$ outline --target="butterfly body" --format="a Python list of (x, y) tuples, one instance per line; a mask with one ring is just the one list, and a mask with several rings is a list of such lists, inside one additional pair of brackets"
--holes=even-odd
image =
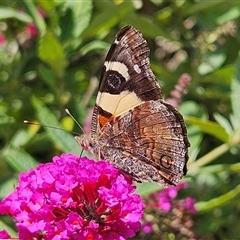
[(149, 49), (140, 32), (131, 26), (127, 26), (118, 33), (112, 45), (106, 58), (101, 76), (99, 90), (93, 115), (91, 133), (78, 136), (75, 138), (84, 149), (88, 150), (98, 157), (109, 161), (139, 182), (146, 181), (152, 181), (157, 182), (164, 186), (176, 185), (187, 171), (186, 165), (188, 158), (188, 149), (189, 144), (185, 125), (181, 114), (174, 108), (163, 100), (160, 86), (157, 81), (151, 70), (148, 57), (149, 53)]

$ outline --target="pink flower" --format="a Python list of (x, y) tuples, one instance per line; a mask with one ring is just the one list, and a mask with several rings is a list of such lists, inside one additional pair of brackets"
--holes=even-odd
[(5, 230), (0, 230), (0, 239), (9, 239), (11, 237), (9, 233)]
[(120, 171), (105, 161), (100, 161), (96, 162), (85, 157), (81, 158), (70, 154), (64, 154), (59, 157), (54, 157), (53, 162), (39, 165), (36, 169), (21, 174), (16, 190), (0, 203), (0, 214), (10, 214), (16, 221), (20, 239), (34, 238), (51, 239), (124, 239), (134, 236), (141, 226), (139, 221), (143, 214), (143, 210), (144, 206), (139, 195), (133, 193), (135, 189), (130, 183), (130, 180), (125, 178)]
[(7, 39), (5, 35), (4, 34), (0, 34), (0, 47), (5, 47), (7, 43)]
[(166, 212), (170, 211), (172, 207), (172, 203), (170, 199), (167, 197), (164, 196), (160, 197), (160, 198), (157, 204), (155, 205), (158, 207), (163, 211)]
[[(184, 188), (188, 188), (188, 183), (183, 182), (173, 187), (169, 187), (153, 193), (145, 199), (146, 205), (146, 214), (143, 219), (141, 219), (142, 224), (142, 228), (137, 234), (136, 239), (143, 239), (142, 237), (149, 239), (159, 239), (159, 236), (164, 237), (168, 233), (172, 233), (175, 239), (196, 239), (192, 236), (194, 236), (193, 227), (194, 223), (192, 218), (192, 214), (198, 213), (195, 207), (195, 200), (190, 197), (179, 199), (179, 191)], [(158, 236), (158, 238), (155, 237)]]
[[(38, 30), (35, 24), (36, 23), (30, 22), (32, 23), (28, 23), (26, 26), (25, 31), (26, 35), (30, 38), (33, 37), (33, 38), (37, 36), (38, 34)], [(45, 17), (45, 12), (41, 9), (39, 8), (37, 12), (40, 17), (44, 19)]]
[(33, 37), (37, 36), (38, 32), (38, 31), (35, 24), (33, 23), (29, 23), (26, 27), (25, 31), (28, 36)]
[(89, 133), (91, 130), (91, 123), (93, 114), (94, 108), (90, 108), (88, 111), (87, 116), (84, 123), (83, 128), (86, 133)]
[(153, 230), (153, 223), (151, 222), (146, 222), (142, 224), (142, 229), (141, 229), (143, 233), (148, 234), (152, 232)]
[[(161, 190), (157, 192), (151, 194), (150, 198), (154, 200), (155, 203), (153, 205), (158, 208), (162, 210), (164, 212), (168, 212), (172, 209), (173, 203), (173, 199), (175, 199), (177, 197), (179, 190), (183, 189), (181, 188), (186, 188), (188, 187), (188, 183), (184, 182), (180, 183), (177, 186), (173, 187), (169, 187)], [(179, 206), (181, 206), (183, 209), (192, 213), (196, 213), (196, 210), (194, 206), (195, 202), (196, 201), (192, 198), (188, 197), (188, 198), (182, 200), (178, 200)]]
[(187, 197), (187, 198), (180, 200), (178, 204), (180, 204), (178, 205), (184, 209), (184, 210), (193, 214), (196, 214), (197, 212), (196, 208), (195, 207), (196, 200), (190, 197)]
[(190, 84), (191, 78), (191, 76), (185, 73), (186, 74), (182, 74), (178, 80), (178, 82), (175, 86), (175, 89), (171, 91), (170, 96), (171, 94), (171, 97), (167, 99), (166, 98), (166, 103), (167, 102), (176, 108), (178, 108), (182, 100), (182, 96), (186, 94), (187, 92), (187, 91), (186, 87)]

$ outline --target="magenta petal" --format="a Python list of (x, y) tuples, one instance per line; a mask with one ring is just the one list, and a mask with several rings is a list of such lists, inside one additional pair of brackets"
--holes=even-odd
[(59, 157), (54, 157), (53, 162), (45, 164), (41, 164), (36, 168), (20, 175), (18, 186), (15, 191), (6, 198), (0, 204), (0, 214), (10, 214), (16, 221), (19, 234), (19, 238), (24, 239), (36, 238), (49, 239), (125, 239), (134, 236), (141, 226), (139, 221), (143, 215), (144, 205), (139, 195), (134, 194), (135, 187), (130, 185), (130, 181), (123, 176), (120, 171), (104, 160), (96, 162), (85, 157), (80, 158), (71, 154), (64, 154)]
[(9, 233), (5, 230), (0, 230), (0, 239), (9, 239), (11, 237)]

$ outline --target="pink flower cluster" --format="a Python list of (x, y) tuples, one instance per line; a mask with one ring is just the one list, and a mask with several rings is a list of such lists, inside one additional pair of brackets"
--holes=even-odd
[[(173, 205), (173, 198), (174, 200), (177, 196), (180, 189), (181, 190), (183, 188), (187, 188), (188, 186), (189, 185), (185, 182), (182, 182), (175, 187), (176, 186), (171, 187), (169, 187), (160, 191), (153, 193), (150, 197), (154, 202), (152, 206), (160, 209), (165, 212), (169, 212), (171, 209)], [(197, 212), (194, 205), (195, 204), (195, 200), (193, 198), (189, 197), (187, 197), (187, 198), (179, 200), (177, 202), (178, 207), (188, 212), (193, 213), (193, 214)]]
[[(193, 221), (191, 215), (197, 213), (195, 206), (195, 199), (189, 197), (181, 199), (177, 199), (180, 190), (189, 186), (186, 182), (182, 182), (176, 186), (166, 188), (154, 193), (150, 194), (145, 200), (146, 204), (146, 212), (148, 213), (142, 220), (142, 227), (136, 239), (143, 236), (148, 235), (149, 239), (157, 234), (165, 239), (164, 236), (169, 232), (174, 232), (176, 239), (186, 239), (183, 237), (190, 237), (188, 239), (193, 239), (194, 234), (192, 231)], [(185, 233), (182, 235), (183, 231)]]
[(7, 39), (5, 35), (4, 34), (0, 34), (0, 48), (3, 47), (5, 47), (7, 43)]
[(9, 233), (5, 230), (0, 230), (0, 239), (10, 239), (11, 237)]
[(191, 78), (191, 76), (185, 73), (186, 74), (182, 74), (178, 80), (178, 83), (175, 85), (174, 90), (172, 90), (170, 94), (171, 96), (170, 98), (166, 99), (166, 103), (167, 102), (176, 108), (178, 108), (180, 103), (182, 102), (182, 98), (187, 92), (187, 91), (186, 87), (190, 84)]
[(20, 175), (19, 184), (14, 192), (12, 193), (0, 203), (0, 214), (8, 214), (15, 219), (20, 239), (74, 239), (86, 239), (90, 240), (113, 239), (124, 239), (134, 236), (141, 226), (139, 221), (143, 214), (144, 205), (139, 195), (133, 193), (135, 189), (131, 184), (130, 180), (125, 178), (120, 171), (105, 161), (95, 161), (87, 159), (86, 157), (82, 158), (69, 154), (64, 154), (59, 157), (54, 157), (53, 162), (39, 165), (36, 170), (31, 170)]

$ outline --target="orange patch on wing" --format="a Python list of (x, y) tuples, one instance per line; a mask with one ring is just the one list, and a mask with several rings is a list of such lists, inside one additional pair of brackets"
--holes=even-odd
[(101, 115), (98, 116), (98, 120), (101, 128), (102, 127), (109, 121), (109, 118), (105, 116)]

